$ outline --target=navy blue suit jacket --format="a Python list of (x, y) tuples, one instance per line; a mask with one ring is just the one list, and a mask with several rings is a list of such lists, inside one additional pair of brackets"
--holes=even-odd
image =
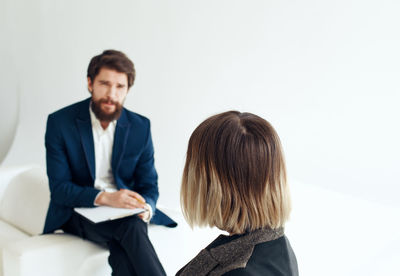
[[(66, 107), (53, 113), (48, 116), (47, 127), (45, 137), (47, 170), (51, 196), (44, 229), (44, 233), (50, 233), (59, 228), (70, 218), (74, 207), (94, 207), (94, 202), (99, 190), (94, 188), (95, 172), (95, 155), (91, 121), (89, 111), (90, 98)], [(115, 182), (118, 189), (129, 189), (137, 192), (142, 195), (152, 208), (155, 215), (155, 223), (160, 224), (175, 223), (155, 208), (158, 196), (157, 174), (154, 165), (154, 153), (150, 130), (150, 121), (146, 118), (124, 108), (117, 122), (115, 131), (111, 165)]]

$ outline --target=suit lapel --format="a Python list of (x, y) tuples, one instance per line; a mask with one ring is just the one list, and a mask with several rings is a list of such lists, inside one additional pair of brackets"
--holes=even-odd
[(120, 118), (118, 119), (115, 131), (114, 137), (114, 141), (112, 155), (112, 160), (111, 164), (114, 174), (116, 173), (126, 145), (129, 132), (130, 128), (130, 123), (128, 119), (127, 118), (126, 112), (123, 108)]
[(93, 180), (95, 179), (95, 162), (94, 143), (93, 139), (92, 126), (90, 118), (89, 109), (90, 97), (87, 101), (87, 104), (83, 105), (83, 108), (81, 109), (76, 121), (80, 136), (85, 155), (85, 158), (87, 163)]

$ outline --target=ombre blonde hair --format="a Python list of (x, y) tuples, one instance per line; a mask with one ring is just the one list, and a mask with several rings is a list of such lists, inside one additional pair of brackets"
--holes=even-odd
[(184, 215), (190, 226), (214, 226), (233, 234), (237, 234), (268, 227), (273, 229), (283, 227), (289, 216), (291, 208), (289, 192), (287, 187), (285, 161), (279, 138), (273, 127), (265, 120), (260, 117), (250, 113), (242, 113), (235, 111), (229, 111), (208, 118), (197, 127), (190, 137), (182, 180), (181, 191), (181, 204)]

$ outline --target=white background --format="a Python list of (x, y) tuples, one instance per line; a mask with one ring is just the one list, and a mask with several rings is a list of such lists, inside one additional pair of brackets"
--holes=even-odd
[[(400, 2), (393, 0), (280, 1), (262, 0), (238, 1), (227, 0), (125, 1), (0, 0), (0, 98), (1, 102), (0, 115), (0, 157), (3, 166), (36, 163), (44, 165), (44, 134), (47, 115), (57, 109), (88, 97), (86, 86), (86, 70), (90, 58), (109, 48), (122, 50), (135, 62), (137, 79), (127, 98), (125, 107), (151, 118), (157, 170), (159, 174), (160, 204), (179, 209), (179, 189), (188, 138), (196, 126), (207, 117), (216, 113), (233, 109), (255, 113), (270, 121), (276, 128), (284, 146), (290, 179), (295, 179), (292, 186), (294, 202), (305, 202), (312, 206), (313, 199), (293, 184), (300, 183), (374, 204), (395, 212), (388, 218), (393, 222), (399, 221), (400, 196), (400, 132), (399, 128), (400, 78)], [(377, 217), (365, 220), (374, 225), (378, 224)]]

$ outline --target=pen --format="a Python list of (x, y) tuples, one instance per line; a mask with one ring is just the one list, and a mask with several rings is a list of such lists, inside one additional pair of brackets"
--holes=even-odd
[(134, 198), (140, 203), (145, 204), (145, 201), (144, 201), (139, 198), (135, 198), (137, 197)]

